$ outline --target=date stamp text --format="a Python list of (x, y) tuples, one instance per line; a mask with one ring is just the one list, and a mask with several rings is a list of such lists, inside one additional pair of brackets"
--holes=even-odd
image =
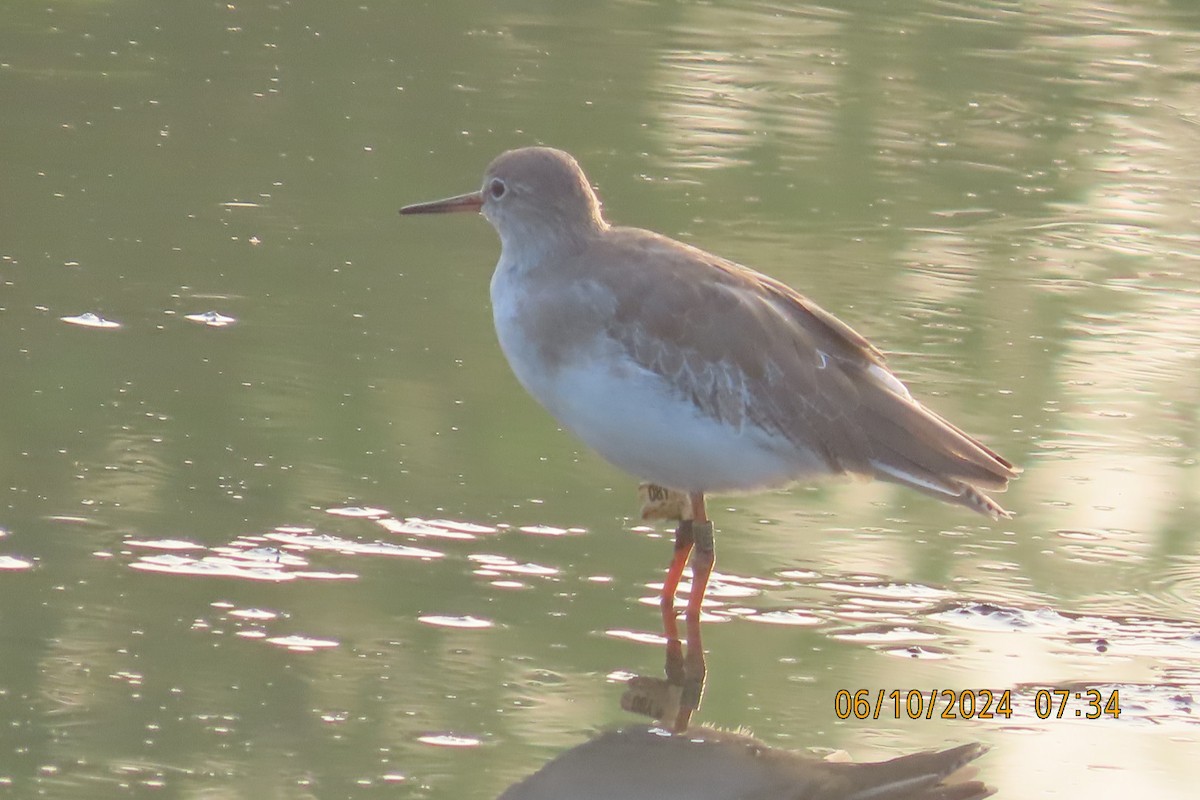
[(1103, 717), (1120, 718), (1119, 689), (1113, 689), (1106, 694), (1097, 688), (1080, 689), (1038, 689), (1030, 694), (1018, 694), (1015, 700), (1012, 690), (966, 689), (889, 690), (883, 689), (839, 689), (834, 695), (834, 713), (840, 719), (878, 720), (882, 718), (905, 719), (1012, 719), (1015, 705), (1028, 704), (1040, 720), (1069, 718), (1096, 719)]

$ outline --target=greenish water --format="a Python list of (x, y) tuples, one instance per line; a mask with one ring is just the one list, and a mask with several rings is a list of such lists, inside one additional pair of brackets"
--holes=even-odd
[[(0, 6), (0, 791), (19, 797), (489, 797), (596, 730), (638, 720), (618, 707), (624, 677), (662, 671), (654, 588), (669, 555), (669, 531), (641, 526), (633, 479), (617, 473), (557, 428), (511, 378), (493, 337), (486, 287), (499, 245), (479, 218), (398, 219), (400, 205), (473, 189), (494, 154), (538, 142), (574, 152), (599, 188), (611, 221), (652, 228), (779, 276), (872, 338), (919, 397), (1027, 469), (1003, 500), (1019, 517), (997, 525), (890, 486), (842, 483), (710, 502), (720, 539), (705, 699), (693, 722), (748, 727), (773, 746), (847, 749), (859, 761), (977, 739), (993, 746), (979, 767), (1002, 796), (1193, 796), (1200, 692), (1200, 471), (1200, 194), (1200, 13), (1193, 4), (850, 2), (806, 7), (730, 2), (259, 4), (60, 2)], [(1012, 719), (837, 719), (838, 689), (1011, 689)], [(1118, 690), (1120, 719), (1037, 718), (1038, 688)], [(185, 318), (213, 310), (235, 321), (220, 327)], [(67, 323), (89, 312), (119, 328)]]

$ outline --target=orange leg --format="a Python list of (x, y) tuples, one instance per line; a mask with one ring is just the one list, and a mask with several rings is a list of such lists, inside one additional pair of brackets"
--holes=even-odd
[(715, 548), (712, 522), (707, 518), (704, 494), (700, 492), (689, 493), (692, 511), (692, 537), (694, 545), (692, 556), (692, 575), (691, 588), (686, 616), (689, 623), (699, 621), (702, 603), (715, 561)]
[(663, 586), (660, 603), (665, 637), (678, 648), (679, 639), (674, 604), (675, 596), (683, 571), (693, 547), (692, 520), (682, 520), (677, 527), (675, 535), (673, 556)]

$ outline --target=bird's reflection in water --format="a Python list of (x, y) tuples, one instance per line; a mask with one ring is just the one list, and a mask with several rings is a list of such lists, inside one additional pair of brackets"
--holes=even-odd
[(650, 717), (670, 732), (681, 733), (687, 731), (693, 713), (699, 708), (706, 678), (706, 663), (701, 637), (699, 620), (688, 619), (686, 623), (687, 637), (686, 646), (677, 638), (667, 637), (666, 644), (665, 678), (637, 675), (630, 679), (621, 700), (621, 706), (624, 710)]
[(798, 752), (773, 748), (747, 734), (702, 727), (687, 729), (692, 715), (698, 708), (704, 684), (705, 666), (698, 622), (688, 625), (686, 650), (677, 639), (667, 642), (666, 679), (635, 676), (621, 699), (622, 708), (656, 718), (659, 724), (632, 726), (602, 734), (559, 755), (534, 774), (504, 791), (498, 800), (975, 800), (990, 796), (995, 791), (975, 778), (972, 762), (988, 749), (977, 742), (937, 752), (922, 752), (875, 763), (851, 763), (835, 756), (824, 759)]
[[(688, 728), (703, 696), (706, 668), (699, 618), (685, 617), (686, 642), (680, 642), (674, 612), (664, 601), (663, 618), (666, 647), (665, 678), (638, 675), (630, 680), (620, 702), (623, 709), (656, 719), (655, 726), (640, 725), (607, 732), (558, 756), (531, 776), (507, 789), (498, 800), (821, 800), (976, 800), (993, 794), (994, 790), (975, 778), (972, 762), (988, 750), (983, 744), (967, 744), (937, 752), (927, 751), (875, 763), (853, 763), (834, 757), (825, 758), (773, 748), (747, 734), (704, 727)], [(643, 518), (672, 519), (675, 511), (667, 494), (643, 491)]]

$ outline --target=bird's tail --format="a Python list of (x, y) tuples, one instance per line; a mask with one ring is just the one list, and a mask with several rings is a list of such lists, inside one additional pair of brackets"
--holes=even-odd
[(909, 397), (896, 394), (881, 385), (872, 392), (864, 392), (862, 399), (870, 420), (868, 436), (872, 453), (869, 463), (872, 476), (911, 487), (943, 501), (958, 504), (995, 519), (1012, 517), (1010, 513), (987, 495), (984, 490), (1005, 491), (1009, 480), (1022, 472), (1019, 468), (939, 415)]

